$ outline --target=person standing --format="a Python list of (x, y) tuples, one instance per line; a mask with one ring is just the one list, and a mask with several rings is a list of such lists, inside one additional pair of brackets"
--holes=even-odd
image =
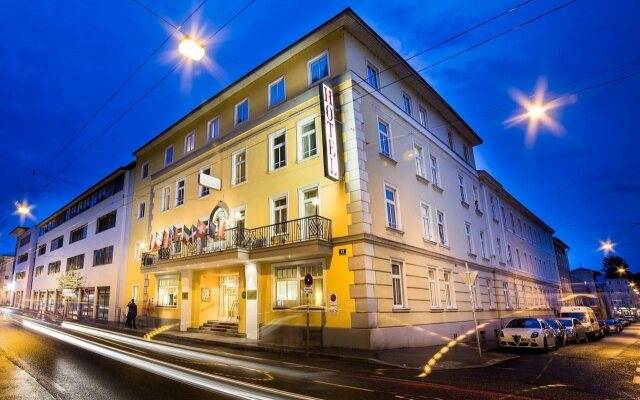
[(134, 299), (132, 299), (130, 303), (127, 305), (128, 309), (127, 315), (126, 326), (130, 328), (137, 329), (136, 324), (137, 310), (137, 306)]

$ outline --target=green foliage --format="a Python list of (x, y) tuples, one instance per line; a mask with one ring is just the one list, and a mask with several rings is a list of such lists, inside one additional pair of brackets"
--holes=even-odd
[(76, 290), (82, 288), (84, 285), (85, 277), (75, 270), (68, 271), (58, 278), (58, 290), (68, 289), (72, 289)]
[[(604, 273), (606, 278), (612, 278), (629, 277), (629, 265), (622, 257), (613, 255), (614, 256), (608, 256), (603, 258), (602, 263), (602, 270)], [(619, 269), (624, 269), (624, 272)]]

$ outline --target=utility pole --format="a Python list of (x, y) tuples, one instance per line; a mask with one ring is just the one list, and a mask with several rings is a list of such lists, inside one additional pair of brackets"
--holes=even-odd
[(477, 345), (480, 359), (482, 357), (482, 353), (479, 334), (478, 329), (478, 325), (476, 315), (476, 307), (473, 290), (473, 286), (477, 278), (477, 270), (472, 273), (470, 272), (468, 267), (468, 263), (465, 262), (466, 276), (464, 280), (468, 285), (473, 317), (476, 337)]

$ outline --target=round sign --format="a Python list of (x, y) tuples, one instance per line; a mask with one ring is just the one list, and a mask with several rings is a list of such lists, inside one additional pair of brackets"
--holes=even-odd
[(336, 294), (332, 293), (330, 296), (330, 301), (332, 302), (336, 302), (337, 298)]
[(304, 278), (305, 287), (306, 286), (311, 286), (313, 282), (313, 278), (311, 274), (307, 273)]

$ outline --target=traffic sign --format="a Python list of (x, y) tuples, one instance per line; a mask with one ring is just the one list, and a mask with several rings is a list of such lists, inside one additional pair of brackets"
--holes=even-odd
[(329, 303), (329, 312), (331, 316), (336, 316), (338, 312), (337, 296), (335, 293), (331, 293), (329, 297), (330, 302)]
[(309, 273), (307, 273), (304, 278), (304, 280), (305, 286), (309, 287), (311, 286), (313, 282), (313, 278), (311, 274)]

